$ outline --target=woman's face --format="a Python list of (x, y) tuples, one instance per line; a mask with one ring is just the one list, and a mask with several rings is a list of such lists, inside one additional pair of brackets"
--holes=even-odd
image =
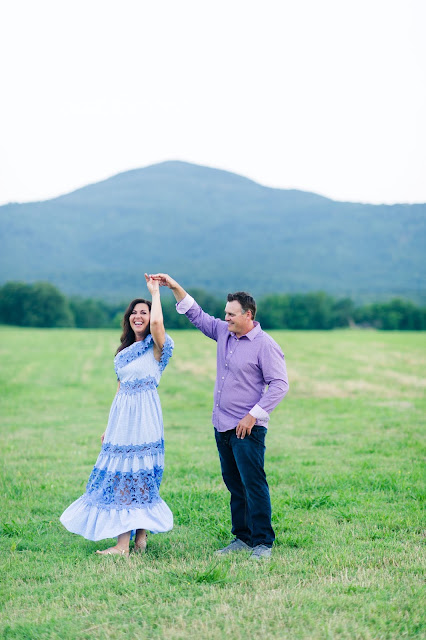
[(143, 339), (147, 331), (149, 323), (150, 317), (150, 313), (148, 305), (145, 303), (137, 303), (133, 309), (129, 317), (130, 325), (135, 334), (136, 341)]

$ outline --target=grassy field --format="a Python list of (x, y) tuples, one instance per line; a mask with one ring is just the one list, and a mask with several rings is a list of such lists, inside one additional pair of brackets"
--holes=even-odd
[(273, 332), (286, 354), (291, 388), (288, 397), (273, 414), (267, 439), (266, 469), (271, 490), (276, 541), (272, 561), (255, 564), (244, 555), (216, 560), (213, 551), (230, 540), (229, 496), (222, 483), (210, 419), (215, 368), (215, 344), (196, 332), (172, 332), (176, 350), (159, 387), (165, 421), (166, 467), (161, 494), (174, 512), (175, 526), (171, 533), (150, 537), (145, 557), (97, 557), (93, 552), (109, 542), (93, 543), (65, 531), (58, 519), (65, 507), (82, 494), (97, 454), (116, 385), (112, 364), (118, 331), (12, 329), (1, 327), (1, 556), (1, 637), (9, 639), (122, 639), (127, 638), (182, 639), (350, 639), (375, 640), (425, 637), (424, 614), (424, 474), (425, 334), (358, 331), (316, 332)]

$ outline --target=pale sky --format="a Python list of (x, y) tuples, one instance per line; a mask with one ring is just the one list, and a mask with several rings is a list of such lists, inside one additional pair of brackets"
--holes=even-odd
[(124, 171), (168, 160), (181, 160), (233, 171), (270, 187), (306, 189), (335, 199), (376, 203), (426, 202), (426, 0), (4, 0), (0, 9), (0, 204), (48, 199)]

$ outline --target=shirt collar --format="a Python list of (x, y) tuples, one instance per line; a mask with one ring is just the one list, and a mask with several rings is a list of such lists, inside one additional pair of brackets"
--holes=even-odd
[[(259, 333), (260, 333), (261, 329), (260, 323), (256, 321), (254, 321), (254, 325), (253, 329), (239, 338), (240, 339), (245, 337), (249, 339), (250, 341), (254, 340)], [(233, 337), (236, 337), (234, 332), (230, 332)]]

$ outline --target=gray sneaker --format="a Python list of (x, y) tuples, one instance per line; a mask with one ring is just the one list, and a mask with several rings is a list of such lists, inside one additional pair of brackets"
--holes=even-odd
[(258, 560), (263, 559), (267, 559), (271, 557), (271, 548), (261, 544), (254, 547), (252, 552), (250, 556), (251, 559)]
[(252, 548), (240, 539), (235, 538), (230, 544), (223, 548), (216, 551), (214, 555), (224, 555), (229, 553), (238, 552), (245, 550), (250, 551)]

